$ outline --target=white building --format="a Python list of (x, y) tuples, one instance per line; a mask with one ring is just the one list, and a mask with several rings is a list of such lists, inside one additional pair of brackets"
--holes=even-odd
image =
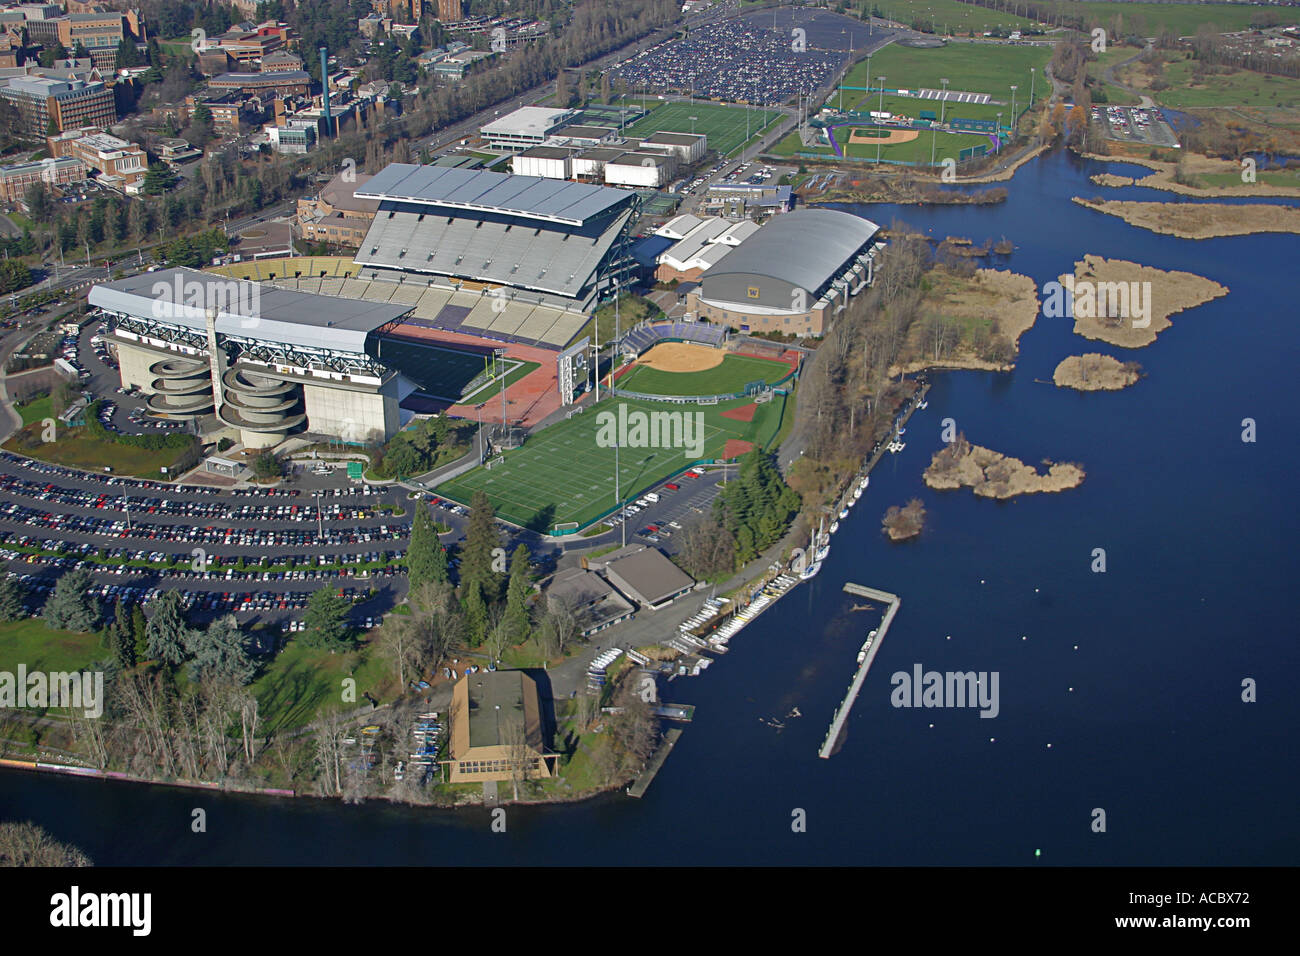
[(557, 109), (549, 107), (523, 107), (484, 125), (480, 130), (482, 137), (489, 147), (504, 149), (523, 149), (542, 145), (563, 126), (573, 120), (578, 111), (567, 109)]
[(604, 178), (606, 184), (611, 185), (658, 188), (670, 182), (676, 172), (678, 161), (675, 155), (636, 151), (626, 153), (604, 165)]
[(536, 176), (551, 179), (567, 180), (573, 178), (573, 163), (570, 150), (561, 147), (547, 146), (537, 146), (526, 150), (514, 156), (512, 160), (512, 171), (517, 175)]
[(694, 134), (670, 132), (658, 132), (640, 141), (641, 147), (657, 151), (672, 152), (682, 163), (692, 164), (703, 160), (707, 152), (707, 137), (703, 134)]

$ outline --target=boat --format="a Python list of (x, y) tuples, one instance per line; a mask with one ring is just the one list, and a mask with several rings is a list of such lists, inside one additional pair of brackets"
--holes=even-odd
[(864, 661), (866, 656), (866, 651), (860, 651), (857, 656), (857, 663), (861, 665)]
[(860, 498), (862, 494), (862, 488), (859, 487), (854, 490), (851, 499), (852, 503), (856, 503)]
[(831, 534), (833, 534), (837, 532), (839, 528), (839, 524), (838, 520), (833, 521), (829, 529)]
[(864, 476), (858, 486), (859, 490), (865, 490), (869, 484), (869, 475)]
[(847, 507), (841, 509), (838, 516), (842, 520), (847, 518), (849, 512)]
[(899, 427), (896, 433), (897, 436), (902, 436), (907, 429), (903, 427)]
[(815, 561), (819, 563), (824, 560), (829, 554), (830, 549), (829, 545), (824, 545), (818, 549), (815, 555)]
[(800, 572), (800, 579), (807, 580), (815, 576), (821, 570), (821, 561), (817, 560), (809, 565)]
[(928, 401), (921, 401), (917, 406), (918, 410), (925, 410), (928, 406)]

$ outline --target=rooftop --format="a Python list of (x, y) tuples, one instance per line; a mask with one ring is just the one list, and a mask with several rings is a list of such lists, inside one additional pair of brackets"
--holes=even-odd
[(505, 134), (545, 136), (555, 127), (576, 115), (577, 111), (573, 110), (548, 107), (523, 107), (504, 116), (497, 118), (481, 127), (481, 132), (486, 135)]

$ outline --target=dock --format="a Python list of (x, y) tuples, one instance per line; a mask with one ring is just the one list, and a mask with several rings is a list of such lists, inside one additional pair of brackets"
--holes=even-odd
[(674, 727), (667, 730), (660, 745), (638, 777), (628, 788), (627, 793), (633, 797), (641, 799), (683, 732), (683, 728)]
[(867, 650), (863, 662), (859, 665), (845, 697), (834, 713), (828, 732), (819, 752), (819, 756), (824, 759), (829, 758), (837, 748), (852, 707), (901, 602), (898, 596), (888, 592), (852, 583), (845, 583), (843, 590), (848, 593), (887, 604), (887, 609), (878, 628), (876, 636)]

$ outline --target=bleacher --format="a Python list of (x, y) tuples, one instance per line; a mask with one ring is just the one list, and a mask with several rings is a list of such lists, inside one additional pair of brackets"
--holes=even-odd
[(623, 343), (625, 350), (637, 356), (661, 341), (686, 341), (719, 348), (725, 344), (728, 331), (727, 327), (695, 322), (677, 322), (646, 324), (635, 327), (624, 336)]

